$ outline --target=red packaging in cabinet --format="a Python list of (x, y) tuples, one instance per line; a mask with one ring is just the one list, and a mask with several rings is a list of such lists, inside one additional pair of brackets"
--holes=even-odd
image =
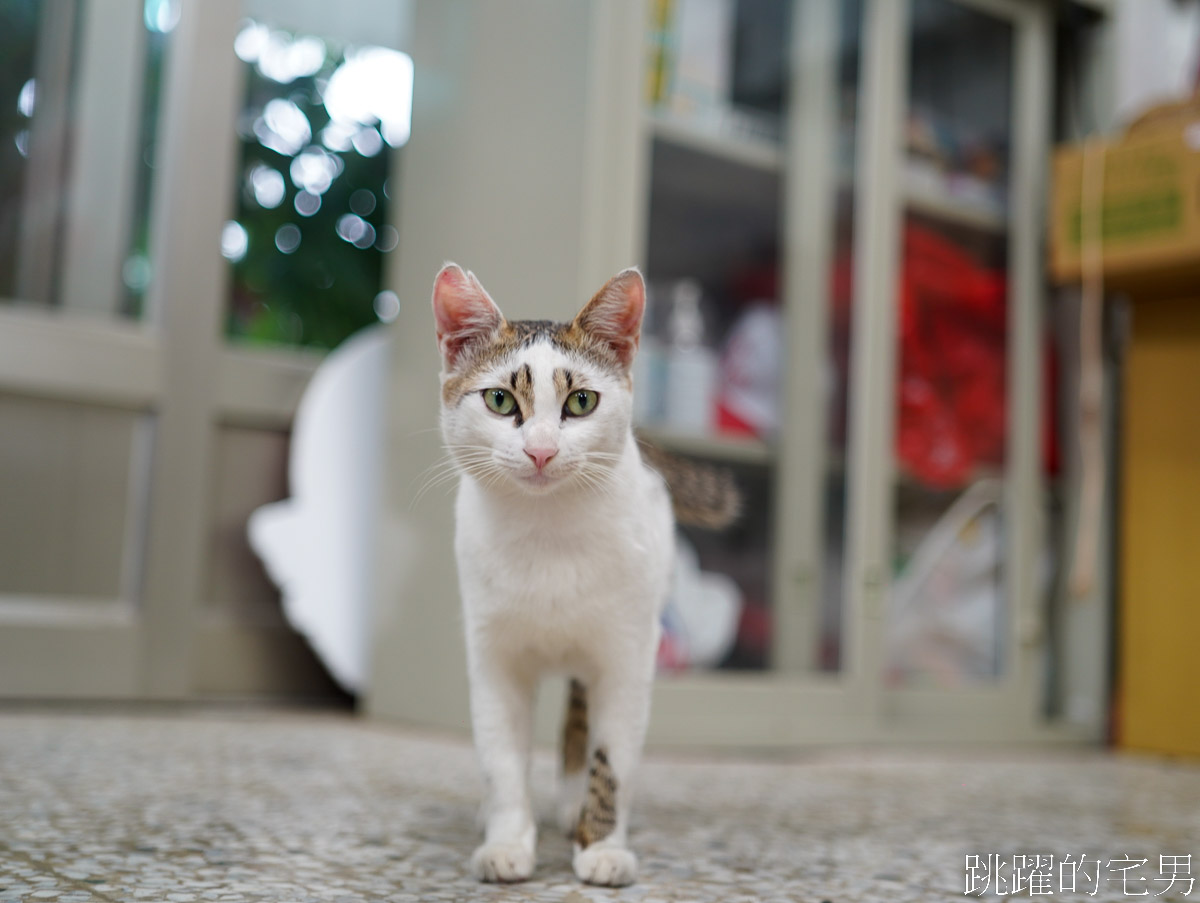
[(901, 468), (922, 483), (935, 488), (954, 488), (965, 484), (980, 466), (1000, 464), (1003, 460), (1006, 422), (1006, 281), (1004, 273), (983, 268), (955, 244), (931, 230), (910, 224), (906, 229), (898, 327), (900, 345), (896, 437), (896, 452)]

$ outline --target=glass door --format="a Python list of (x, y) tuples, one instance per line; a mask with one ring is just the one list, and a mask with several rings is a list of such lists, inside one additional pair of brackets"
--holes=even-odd
[(732, 471), (745, 499), (742, 518), (724, 533), (681, 528), (681, 573), (667, 611), (659, 668), (665, 675), (704, 672), (769, 672), (828, 677), (841, 671), (846, 416), (851, 295), (843, 272), (852, 253), (853, 174), (861, 12), (859, 2), (754, 3), (731, 0), (685, 0), (651, 4), (646, 105), (642, 123), (648, 158), (644, 261), (651, 296), (638, 364), (636, 421), (641, 439)]
[(1033, 723), (1039, 708), (1036, 689), (1038, 620), (1048, 589), (1038, 581), (1040, 479), (1038, 402), (1041, 391), (1041, 281), (1038, 271), (1038, 184), (1048, 111), (1036, 82), (1049, 76), (1044, 11), (1034, 5), (938, 0), (910, 0), (907, 25), (907, 97), (898, 135), (901, 151), (895, 174), (899, 210), (894, 294), (895, 354), (891, 447), (890, 540), (883, 563), (892, 585), (883, 626), (882, 683), (891, 693), (884, 709), (897, 714), (926, 705), (946, 719), (982, 720), (999, 731)]
[(665, 617), (659, 670), (672, 673), (700, 670), (760, 671), (769, 668), (777, 599), (771, 581), (784, 360), (781, 238), (785, 176), (786, 101), (791, 73), (788, 36), (793, 12), (792, 3), (752, 4), (708, 1), (653, 4), (644, 131), (648, 150), (648, 200), (644, 268), (649, 289), (647, 313), (635, 376), (636, 421), (643, 440), (732, 470), (744, 497), (743, 515), (728, 531), (680, 530), (680, 571)]
[(695, 574), (677, 582), (667, 613), (652, 734), (676, 742), (730, 742), (721, 724), (743, 724), (742, 742), (761, 744), (863, 736), (867, 730), (862, 664), (847, 653), (859, 643), (859, 618), (844, 589), (852, 572), (847, 542), (851, 436), (847, 416), (857, 371), (850, 345), (857, 305), (851, 275), (857, 251), (856, 212), (864, 3), (819, 0), (773, 3), (699, 0), (651, 4), (646, 108), (642, 121), (647, 160), (644, 264), (652, 297), (637, 376), (638, 430), (642, 439), (731, 471), (745, 495), (743, 517), (724, 533), (681, 529), (682, 566)]
[(897, 305), (897, 370), (895, 390), (893, 588), (888, 624), (887, 685), (953, 687), (993, 682), (1002, 676), (1007, 652), (1008, 529), (1004, 496), (1011, 425), (1008, 384), (1010, 320), (1009, 270), (1014, 23), (948, 0), (913, 0), (910, 13), (909, 93), (900, 180), (903, 209)]

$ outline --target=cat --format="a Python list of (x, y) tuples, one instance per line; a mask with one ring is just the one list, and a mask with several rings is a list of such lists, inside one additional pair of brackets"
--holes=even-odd
[(580, 881), (618, 887), (636, 881), (637, 860), (627, 841), (633, 775), (646, 733), (660, 627), (673, 561), (675, 510), (688, 522), (720, 527), (735, 515), (739, 500), (728, 476), (648, 449), (655, 466), (647, 466), (632, 430), (632, 362), (638, 347), (646, 294), (640, 271), (628, 268), (610, 279), (570, 323), (507, 320), (474, 274), (448, 263), (434, 280), (433, 307), (441, 359), (441, 432), (459, 471), (455, 547), (464, 617), (473, 734), (485, 782), (485, 839), (471, 857), (472, 871), (483, 881), (510, 882), (528, 879), (534, 871), (537, 830), (528, 787), (533, 696), (540, 677), (557, 673), (571, 678), (562, 740), (558, 820), (574, 841), (572, 867)]

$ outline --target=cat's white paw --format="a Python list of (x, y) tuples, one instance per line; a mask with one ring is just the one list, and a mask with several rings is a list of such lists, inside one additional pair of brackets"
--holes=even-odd
[(584, 849), (577, 849), (574, 855), (573, 865), (576, 876), (584, 882), (595, 885), (617, 887), (635, 883), (637, 876), (637, 857), (627, 849), (616, 847), (607, 847), (595, 844)]
[(471, 860), (472, 871), (479, 880), (487, 882), (515, 882), (527, 880), (532, 874), (535, 866), (535, 857), (533, 851), (520, 844), (500, 843), (491, 843), (480, 846), (474, 853)]

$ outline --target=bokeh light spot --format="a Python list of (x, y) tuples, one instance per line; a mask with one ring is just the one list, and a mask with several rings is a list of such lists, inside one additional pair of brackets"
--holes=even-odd
[(239, 223), (235, 221), (227, 221), (222, 229), (221, 240), (221, 252), (224, 257), (235, 263), (243, 259), (247, 253), (249, 241), (246, 229)]
[(352, 242), (357, 247), (364, 250), (373, 246), (376, 239), (376, 231), (373, 225), (364, 221), (364, 228), (361, 235)]
[(399, 233), (392, 225), (383, 225), (378, 231), (378, 235), (376, 245), (377, 250), (384, 253), (388, 253), (394, 250), (398, 245)]
[[(368, 46), (347, 55), (343, 63), (334, 71), (324, 92), (324, 103), (331, 120), (340, 123), (353, 123), (364, 126), (379, 123), (383, 138), (392, 147), (400, 147), (409, 140), (411, 124), (413, 72), (412, 59), (407, 54), (387, 48)], [(355, 147), (361, 153), (365, 153), (356, 142)], [(369, 146), (369, 139), (363, 139), (365, 146)]]
[(273, 209), (281, 204), (286, 194), (286, 184), (282, 174), (273, 168), (265, 165), (259, 164), (252, 168), (247, 179), (249, 187), (255, 199), (259, 205), (267, 209)]
[(18, 94), (17, 105), (17, 109), (22, 116), (29, 118), (33, 116), (36, 103), (36, 79), (30, 78), (23, 85)]
[(145, 291), (150, 284), (152, 273), (150, 261), (146, 255), (136, 253), (129, 256), (125, 261), (122, 267), (122, 278), (127, 287), (133, 291), (140, 293)]
[(321, 142), (326, 148), (332, 151), (343, 152), (349, 151), (353, 146), (352, 141), (357, 131), (355, 127), (345, 123), (332, 122), (323, 129), (320, 136)]
[(264, 146), (286, 156), (295, 156), (309, 141), (312, 134), (310, 124), (306, 115), (293, 101), (277, 98), (271, 100), (264, 106), (262, 116), (254, 122), (253, 131)]
[(387, 323), (394, 321), (400, 312), (400, 302), (397, 294), (389, 290), (385, 290), (378, 293), (374, 298), (373, 307), (376, 314), (380, 321)]
[(365, 235), (369, 224), (356, 214), (349, 213), (340, 217), (336, 224), (336, 233), (344, 240), (351, 243), (356, 243)]
[(321, 196), (305, 190), (298, 193), (295, 199), (294, 204), (296, 212), (303, 216), (309, 217), (317, 213), (321, 206), (322, 202)]
[(292, 161), (290, 168), (290, 174), (293, 182), (297, 187), (319, 196), (329, 189), (333, 181), (342, 172), (344, 165), (341, 158), (318, 146), (310, 146)]
[(286, 32), (272, 30), (258, 52), (256, 64), (259, 72), (265, 77), (281, 84), (287, 84), (299, 78), (310, 76), (318, 72), (324, 64), (326, 57), (326, 46), (319, 38), (308, 36), (293, 39)]
[(180, 14), (180, 7), (179, 0), (145, 0), (143, 9), (145, 25), (149, 31), (163, 34), (170, 33), (179, 22)]
[(364, 217), (369, 216), (375, 209), (377, 202), (374, 193), (367, 189), (357, 189), (351, 195), (349, 201), (349, 205), (352, 212)]
[(234, 46), (235, 54), (246, 63), (253, 63), (257, 62), (268, 42), (270, 35), (270, 30), (266, 25), (247, 19), (235, 39)]
[(289, 223), (280, 227), (275, 234), (275, 243), (278, 250), (285, 254), (291, 254), (297, 250), (301, 241), (301, 231), (297, 225)]
[(364, 157), (375, 157), (383, 148), (383, 140), (375, 127), (371, 126), (365, 126), (357, 131), (351, 140), (353, 148)]

